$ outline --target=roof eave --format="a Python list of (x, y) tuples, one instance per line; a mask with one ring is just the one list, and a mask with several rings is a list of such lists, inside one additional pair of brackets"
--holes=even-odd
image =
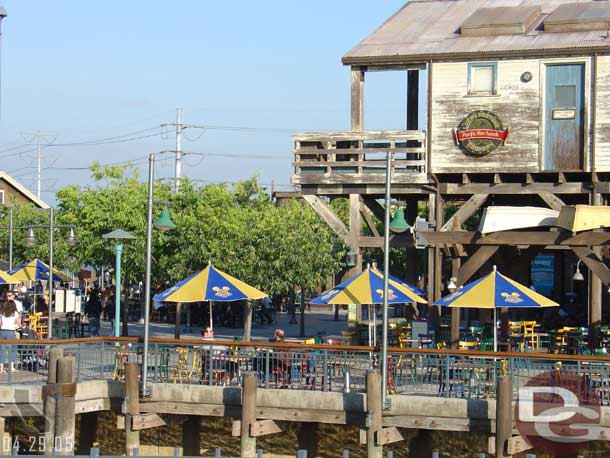
[(433, 60), (470, 60), (480, 58), (490, 59), (490, 57), (499, 58), (504, 58), (515, 57), (519, 58), (528, 57), (534, 58), (539, 57), (574, 55), (574, 54), (585, 55), (596, 53), (610, 53), (610, 46), (604, 45), (605, 46), (579, 47), (556, 49), (510, 50), (499, 51), (459, 53), (443, 53), (423, 55), (405, 55), (383, 56), (365, 56), (351, 57), (347, 55), (342, 58), (342, 64), (348, 66), (359, 66), (393, 64), (424, 63)]

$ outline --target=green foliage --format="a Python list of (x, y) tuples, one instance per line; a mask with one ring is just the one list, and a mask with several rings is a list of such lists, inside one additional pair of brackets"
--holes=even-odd
[[(346, 250), (330, 230), (307, 205), (294, 201), (283, 207), (276, 207), (256, 179), (252, 178), (231, 186), (221, 184), (197, 185), (186, 179), (182, 180), (179, 192), (173, 194), (168, 184), (154, 183), (154, 201), (167, 201), (176, 228), (166, 232), (153, 231), (153, 282), (174, 283), (203, 268), (211, 261), (216, 267), (272, 295), (284, 294), (294, 287), (314, 288), (324, 283), (327, 277), (340, 270)], [(64, 240), (68, 229), (58, 229), (55, 238), (55, 266), (77, 269), (84, 266), (115, 266), (115, 242), (101, 238), (104, 234), (120, 228), (134, 235), (136, 239), (123, 242), (123, 271), (125, 282), (138, 282), (144, 278), (145, 261), (147, 184), (140, 181), (134, 167), (104, 167), (94, 163), (91, 168), (92, 185), (82, 188), (69, 186), (58, 191), (57, 224), (74, 225), (79, 239), (78, 246), (69, 247)], [(37, 257), (48, 260), (48, 230), (38, 229), (35, 247), (25, 247), (25, 231), (15, 232), (15, 264)], [(15, 208), (15, 225), (47, 224), (49, 215), (28, 206)], [(0, 245), (7, 247), (8, 231), (0, 231)], [(154, 220), (159, 216), (163, 205), (154, 205)], [(0, 224), (8, 225), (7, 211), (0, 219)]]

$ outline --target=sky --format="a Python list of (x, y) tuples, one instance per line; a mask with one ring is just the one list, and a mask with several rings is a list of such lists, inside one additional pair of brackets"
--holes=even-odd
[[(291, 135), (298, 132), (350, 130), (350, 69), (341, 64), (341, 57), (397, 10), (407, 0), (318, 0), (298, 1), (276, 0), (219, 2), (196, 0), (148, 1), (0, 0), (8, 15), (2, 22), (0, 126), (0, 167), (36, 193), (36, 131), (42, 131), (42, 199), (53, 204), (55, 192), (68, 184), (91, 185), (88, 167), (95, 160), (107, 165), (129, 161), (138, 166), (145, 180), (147, 154), (176, 147), (174, 127), (160, 128), (160, 124), (175, 122), (176, 107), (182, 108), (182, 122), (198, 126), (185, 129), (183, 137), (184, 158), (183, 175), (202, 182), (232, 182), (256, 175), (268, 188), (273, 179), (277, 189), (289, 189), (292, 157)], [(406, 75), (401, 72), (367, 74), (365, 116), (367, 129), (402, 129), (405, 125)], [(156, 178), (171, 179), (174, 174), (173, 154), (157, 155)]]

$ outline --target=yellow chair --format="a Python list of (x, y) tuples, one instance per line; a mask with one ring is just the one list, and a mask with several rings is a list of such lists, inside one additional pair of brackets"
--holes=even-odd
[(201, 359), (198, 351), (191, 351), (187, 348), (179, 347), (176, 350), (178, 357), (177, 365), (169, 368), (170, 372), (173, 373), (172, 378), (173, 382), (183, 383), (185, 381), (190, 384), (194, 376), (197, 381), (201, 372)]
[(540, 341), (538, 333), (536, 333), (535, 328), (538, 322), (534, 321), (523, 321), (523, 337), (528, 343), (531, 348), (537, 350), (539, 349)]

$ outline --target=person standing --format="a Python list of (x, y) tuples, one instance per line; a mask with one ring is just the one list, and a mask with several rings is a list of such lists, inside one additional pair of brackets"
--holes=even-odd
[(85, 313), (87, 316), (89, 323), (90, 336), (94, 337), (99, 336), (100, 326), (100, 317), (102, 310), (101, 298), (100, 291), (95, 287), (90, 293), (89, 298), (85, 307)]
[[(23, 306), (22, 302), (16, 299), (16, 296), (14, 291), (8, 290), (6, 293), (6, 301), (13, 301), (15, 305), (20, 318), (21, 320), (23, 317)], [(21, 339), (21, 335), (19, 330), (16, 330), (15, 334), (15, 338), (17, 339)]]
[[(0, 340), (16, 340), (16, 333), (21, 327), (21, 320), (14, 301), (6, 299), (0, 307)], [(16, 370), (14, 366), (16, 350), (16, 344), (12, 344), (10, 345), (4, 345), (0, 347), (0, 372), (4, 371), (5, 354), (8, 354), (8, 358), (10, 370), (12, 373)]]

